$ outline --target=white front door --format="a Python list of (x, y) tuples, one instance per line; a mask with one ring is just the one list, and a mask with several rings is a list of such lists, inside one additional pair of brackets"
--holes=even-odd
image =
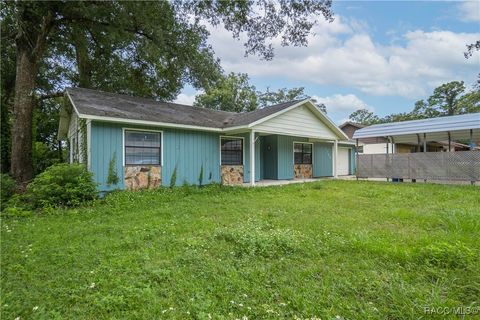
[(349, 173), (349, 148), (339, 148), (338, 150), (338, 154), (337, 167), (338, 165), (337, 174), (340, 175), (348, 175)]

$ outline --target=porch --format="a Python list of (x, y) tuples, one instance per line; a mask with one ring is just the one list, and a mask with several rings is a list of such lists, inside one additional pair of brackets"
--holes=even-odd
[(323, 178), (352, 175), (355, 170), (355, 145), (319, 137), (315, 138), (311, 137), (275, 134), (267, 132), (244, 132), (221, 137), (221, 175), (223, 184), (237, 184), (265, 186), (309, 182)]

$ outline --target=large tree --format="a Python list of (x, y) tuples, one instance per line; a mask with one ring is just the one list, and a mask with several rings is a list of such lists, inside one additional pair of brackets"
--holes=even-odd
[(465, 93), (466, 88), (463, 81), (452, 81), (435, 88), (433, 94), (425, 101), (417, 101), (413, 113), (425, 118), (469, 113), (480, 111), (479, 97), (478, 92), (471, 92)]
[[(66, 2), (30, 2), (26, 1), (4, 2), (1, 10), (2, 24), (2, 45), (15, 42), (16, 64), (13, 107), (12, 150), (11, 173), (20, 184), (32, 179), (32, 123), (34, 107), (40, 99), (54, 95), (49, 89), (61, 90), (67, 85), (76, 85), (150, 97), (165, 100), (174, 98), (186, 82), (197, 88), (208, 88), (218, 79), (221, 69), (206, 41), (208, 37), (207, 25), (222, 26), (238, 39), (242, 34), (246, 34), (246, 54), (256, 54), (265, 59), (272, 59), (273, 53), (272, 39), (282, 38), (282, 45), (305, 45), (312, 28), (320, 17), (332, 21), (331, 1), (306, 0), (301, 2), (259, 0), (255, 1), (193, 1), (171, 2), (166, 1), (132, 2), (123, 1), (93, 2), (74, 1)], [(39, 78), (48, 83), (47, 90), (39, 85)]]
[(380, 118), (371, 111), (367, 109), (359, 109), (350, 114), (349, 119), (353, 122), (365, 125), (370, 125), (375, 124), (380, 122)]
[(249, 79), (247, 74), (240, 74), (230, 73), (213, 86), (207, 88), (204, 93), (197, 95), (194, 104), (195, 106), (232, 112), (245, 112), (255, 110), (257, 107), (257, 94), (254, 86), (249, 84)]

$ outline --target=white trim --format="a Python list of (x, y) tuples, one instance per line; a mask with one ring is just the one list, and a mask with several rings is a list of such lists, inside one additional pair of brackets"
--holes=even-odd
[(310, 111), (316, 115), (321, 121), (326, 122), (327, 127), (336, 134), (336, 136), (345, 140), (349, 140), (349, 138), (330, 118), (318, 109), (318, 107), (309, 99), (305, 99), (289, 107), (265, 117), (258, 120), (248, 125), (249, 128), (251, 128), (266, 121), (276, 117), (291, 110), (303, 105), (307, 105)]
[(312, 167), (312, 178), (313, 176), (314, 157), (314, 142), (311, 142), (293, 141), (292, 147), (293, 147), (292, 151), (293, 163), (293, 167), (295, 167), (295, 146), (294, 148), (295, 143), (300, 144), (311, 144), (312, 146), (312, 163), (310, 164)]
[[(245, 138), (240, 136), (221, 136), (223, 135), (219, 136), (219, 148), (220, 166), (220, 171), (221, 169), (222, 164), (221, 151), (221, 142), (222, 138), (227, 138), (242, 139), (242, 165), (245, 169)], [(221, 171), (220, 174), (221, 176)]]
[(250, 128), (257, 125), (262, 123), (277, 116), (289, 111), (299, 106), (300, 106), (309, 101), (309, 99), (305, 99), (293, 105), (274, 113), (260, 119), (252, 123), (248, 124), (249, 129)]
[(317, 139), (320, 141), (327, 141), (334, 142), (332, 141), (335, 140), (330, 137), (322, 137), (311, 135), (301, 134), (303, 135), (288, 133), (278, 132), (263, 130), (259, 130), (255, 129), (256, 134), (257, 133), (270, 135), (274, 135), (289, 136), (298, 138), (299, 137), (307, 138), (312, 139)]
[(90, 171), (91, 167), (91, 127), (91, 122), (92, 121), (88, 120), (86, 122), (87, 133), (86, 131), (87, 136), (87, 140), (86, 138), (87, 144), (86, 148), (87, 150), (87, 167)]
[(142, 128), (132, 128), (122, 127), (122, 163), (124, 168), (126, 166), (125, 161), (125, 131), (130, 131), (151, 132), (155, 132), (160, 133), (160, 162), (159, 166), (162, 167), (164, 162), (163, 154), (164, 148), (164, 142), (163, 138), (164, 134), (162, 130), (140, 129)]
[(250, 167), (250, 184), (251, 186), (255, 186), (255, 140), (256, 142), (255, 135), (255, 130), (251, 130), (250, 133), (249, 153), (250, 157), (249, 165)]
[(81, 114), (78, 111), (73, 101), (73, 100), (68, 92), (68, 89), (65, 91), (68, 98), (75, 112), (80, 117)]
[(336, 140), (334, 140), (333, 151), (333, 158), (332, 156), (333, 162), (333, 176), (334, 178), (338, 178), (337, 162), (338, 158), (338, 141)]
[(161, 122), (143, 120), (139, 120), (123, 118), (106, 117), (102, 116), (96, 116), (81, 114), (79, 114), (79, 117), (85, 119), (95, 120), (107, 122), (119, 123), (123, 123), (133, 125), (137, 124), (140, 125), (146, 125), (159, 127), (172, 128), (189, 129), (203, 131), (210, 131), (221, 132), (226, 131), (221, 128), (205, 127), (199, 126), (178, 124)]

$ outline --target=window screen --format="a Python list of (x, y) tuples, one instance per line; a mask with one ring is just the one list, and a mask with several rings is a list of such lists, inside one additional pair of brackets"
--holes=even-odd
[(312, 164), (312, 144), (302, 143), (295, 143), (294, 146), (294, 163), (297, 164)]
[(125, 132), (125, 165), (161, 165), (160, 161), (161, 157), (161, 149), (160, 132), (127, 131)]
[(221, 138), (221, 165), (243, 165), (243, 139), (239, 138)]

